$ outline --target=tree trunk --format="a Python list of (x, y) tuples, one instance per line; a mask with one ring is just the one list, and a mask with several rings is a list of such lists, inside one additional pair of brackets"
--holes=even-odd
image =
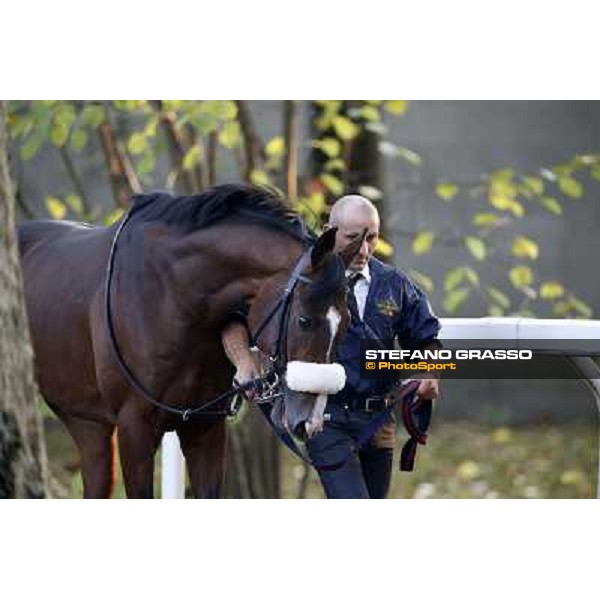
[(25, 310), (15, 231), (14, 196), (9, 175), (7, 149), (8, 145), (5, 104), (0, 101), (0, 498), (41, 498), (46, 496), (46, 465), (45, 448), (40, 416), (37, 405), (37, 390), (33, 374), (33, 358)]

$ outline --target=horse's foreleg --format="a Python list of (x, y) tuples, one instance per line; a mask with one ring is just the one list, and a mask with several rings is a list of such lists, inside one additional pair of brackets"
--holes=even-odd
[(84, 490), (84, 498), (108, 498), (112, 495), (115, 479), (115, 470), (114, 426), (64, 415), (60, 415), (76, 444), (80, 454), (82, 475)]
[(187, 423), (177, 430), (182, 450), (186, 460), (188, 471), (193, 492), (196, 498), (218, 498), (221, 494), (225, 470), (226, 452), (226, 424), (224, 419), (215, 423), (208, 424), (204, 423)]
[(119, 450), (124, 483), (126, 492), (128, 498), (154, 498), (154, 457), (162, 435), (153, 425), (149, 423), (137, 412), (124, 410), (119, 416), (118, 425), (118, 434)]

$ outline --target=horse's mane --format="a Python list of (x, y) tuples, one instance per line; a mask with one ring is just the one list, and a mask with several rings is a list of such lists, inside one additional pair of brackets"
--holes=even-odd
[(153, 192), (134, 196), (131, 212), (132, 218), (138, 222), (158, 222), (175, 227), (186, 233), (229, 219), (234, 219), (245, 222), (257, 222), (285, 232), (304, 243), (312, 236), (297, 213), (285, 205), (280, 195), (272, 189), (245, 184), (225, 184), (216, 186), (196, 195), (186, 196), (173, 196), (165, 192)]

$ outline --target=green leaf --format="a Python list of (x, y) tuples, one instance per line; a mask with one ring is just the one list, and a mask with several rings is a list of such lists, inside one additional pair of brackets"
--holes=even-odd
[(237, 106), (234, 101), (227, 100), (225, 101), (218, 101), (218, 106), (216, 110), (216, 113), (220, 119), (225, 120), (231, 120), (237, 118), (238, 111)]
[(198, 109), (189, 114), (189, 121), (201, 136), (207, 135), (216, 130), (219, 125), (219, 120), (217, 116), (210, 112), (205, 112), (199, 109)]
[(571, 306), (569, 301), (563, 300), (554, 304), (553, 309), (553, 313), (558, 316), (564, 316), (568, 314), (570, 310)]
[(239, 123), (236, 121), (229, 121), (224, 124), (218, 135), (219, 143), (226, 148), (231, 149), (238, 147), (241, 141), (241, 132)]
[(399, 116), (405, 114), (408, 108), (408, 101), (398, 100), (388, 100), (384, 105), (386, 110), (392, 114)]
[(441, 199), (445, 201), (449, 201), (455, 197), (458, 192), (458, 188), (455, 184), (449, 183), (438, 183), (435, 189), (436, 193)]
[(475, 270), (470, 267), (462, 267), (465, 277), (473, 286), (477, 286), (479, 283), (479, 277)]
[(533, 273), (530, 267), (526, 265), (520, 265), (514, 267), (510, 269), (509, 273), (509, 277), (511, 282), (515, 288), (520, 289), (529, 286), (533, 283)]
[(310, 207), (312, 211), (318, 214), (322, 214), (325, 210), (326, 206), (326, 202), (325, 195), (321, 192), (313, 192), (306, 201)]
[(363, 118), (366, 121), (372, 122), (376, 122), (380, 120), (380, 116), (379, 111), (376, 107), (368, 105), (364, 105), (366, 106), (361, 107), (359, 111), (359, 116)]
[(183, 159), (182, 164), (182, 168), (187, 171), (189, 171), (196, 167), (200, 163), (201, 155), (200, 148), (198, 145), (194, 145), (187, 151)]
[(147, 138), (143, 133), (139, 132), (134, 132), (129, 138), (127, 145), (128, 151), (133, 155), (137, 155), (142, 154), (146, 150), (147, 146)]
[(65, 199), (65, 203), (78, 215), (82, 215), (83, 207), (82, 200), (80, 196), (76, 194), (69, 194)]
[(32, 134), (23, 144), (20, 149), (20, 154), (22, 159), (26, 161), (31, 159), (39, 150), (42, 144), (42, 139), (39, 135)]
[(120, 219), (124, 213), (124, 208), (117, 208), (110, 212), (103, 220), (103, 224), (106, 226), (110, 226)]
[(265, 152), (267, 156), (281, 156), (285, 151), (285, 142), (283, 136), (276, 136), (267, 143), (265, 147)]
[(379, 237), (374, 251), (377, 254), (385, 258), (390, 258), (393, 254), (394, 250), (393, 245), (383, 239), (383, 238)]
[(511, 250), (512, 255), (521, 258), (528, 258), (532, 260), (537, 260), (539, 253), (539, 247), (537, 243), (523, 235), (519, 235), (514, 239)]
[(328, 172), (335, 171), (345, 171), (346, 166), (343, 160), (339, 158), (335, 158), (327, 161), (324, 165), (324, 170)]
[(583, 187), (579, 181), (572, 177), (568, 176), (561, 176), (558, 180), (558, 184), (561, 191), (566, 195), (572, 198), (576, 199), (580, 198), (583, 194)]
[(455, 267), (447, 272), (444, 279), (444, 291), (449, 292), (456, 288), (463, 280), (465, 273), (463, 267)]
[(250, 177), (251, 182), (256, 185), (264, 186), (269, 184), (269, 179), (268, 175), (264, 171), (255, 169), (251, 172)]
[(490, 305), (488, 308), (488, 312), (489, 316), (496, 317), (500, 317), (504, 316), (505, 312), (500, 306), (494, 305)]
[(563, 296), (564, 294), (564, 287), (559, 283), (555, 281), (550, 281), (548, 282), (544, 282), (540, 287), (540, 298), (547, 300), (553, 300)]
[(455, 313), (466, 301), (470, 294), (470, 288), (458, 288), (448, 293), (445, 298), (443, 303), (445, 311), (451, 314)]
[(491, 194), (489, 200), (492, 205), (498, 210), (510, 212), (517, 217), (522, 217), (524, 214), (524, 209), (521, 203), (520, 203), (511, 197), (500, 194)]
[(484, 242), (479, 238), (472, 236), (466, 236), (464, 241), (467, 248), (474, 258), (480, 261), (485, 260), (487, 253), (486, 247)]
[(364, 185), (363, 186), (359, 186), (358, 191), (361, 195), (373, 201), (379, 200), (383, 197), (383, 193), (377, 187)]
[(333, 195), (338, 196), (342, 195), (344, 188), (342, 181), (336, 177), (330, 174), (325, 173), (320, 176), (320, 180), (325, 186)]
[(477, 213), (473, 218), (472, 222), (474, 226), (479, 227), (490, 227), (499, 223), (501, 219), (498, 215), (491, 213)]
[(339, 140), (335, 138), (329, 137), (318, 141), (313, 142), (313, 146), (319, 149), (330, 158), (334, 158), (338, 157), (341, 151), (341, 144)]
[(88, 104), (83, 110), (81, 118), (83, 122), (91, 127), (96, 128), (105, 121), (105, 112), (104, 107), (98, 105)]
[(591, 171), (591, 176), (596, 180), (600, 181), (600, 164), (597, 164), (592, 167)]
[(388, 129), (386, 125), (380, 121), (374, 122), (376, 121), (372, 121), (364, 123), (364, 129), (380, 136), (384, 136), (388, 133)]
[(155, 156), (153, 152), (148, 148), (144, 153), (142, 158), (137, 164), (137, 168), (140, 174), (144, 175), (149, 173), (153, 171), (155, 164)]
[(591, 307), (581, 300), (575, 297), (571, 297), (570, 301), (572, 306), (578, 314), (579, 313), (582, 317), (588, 319), (592, 318), (593, 314)]
[(527, 187), (532, 191), (538, 196), (542, 194), (544, 190), (544, 183), (541, 178), (525, 176), (523, 180)]
[(544, 208), (545, 208), (550, 212), (557, 215), (562, 215), (563, 211), (562, 205), (555, 198), (546, 196), (541, 198), (540, 197), (540, 202)]
[(337, 115), (333, 118), (332, 123), (338, 137), (341, 139), (346, 141), (354, 138), (358, 135), (359, 131), (359, 127), (348, 118), (342, 115)]
[(70, 127), (59, 121), (55, 121), (51, 126), (49, 136), (50, 140), (55, 146), (59, 147), (63, 147), (67, 141), (69, 136), (70, 131)]
[(413, 268), (410, 268), (408, 272), (409, 277), (421, 288), (428, 294), (432, 294), (435, 288), (434, 281), (428, 276)]
[(486, 291), (490, 299), (506, 311), (510, 308), (511, 302), (508, 296), (500, 290), (492, 286), (486, 287)]
[(88, 136), (85, 130), (80, 128), (73, 132), (71, 139), (71, 143), (76, 151), (79, 152), (84, 149), (87, 143)]
[(59, 199), (55, 197), (47, 196), (45, 202), (48, 211), (52, 218), (56, 220), (60, 220), (64, 218), (66, 214), (67, 210), (67, 206)]
[(403, 147), (398, 147), (397, 150), (398, 156), (403, 159), (410, 164), (414, 166), (421, 166), (422, 162), (420, 155), (415, 152)]
[(417, 255), (421, 255), (425, 254), (430, 251), (431, 248), (434, 241), (435, 235), (432, 231), (424, 231), (417, 234), (413, 240), (412, 245), (412, 252)]

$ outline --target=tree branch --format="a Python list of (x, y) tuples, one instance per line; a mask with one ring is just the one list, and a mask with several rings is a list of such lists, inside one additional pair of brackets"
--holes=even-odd
[(263, 144), (256, 132), (250, 111), (246, 101), (239, 100), (235, 102), (238, 109), (238, 118), (244, 142), (246, 161), (246, 166), (244, 176), (249, 182), (251, 173), (257, 168), (259, 161), (264, 161), (265, 157), (264, 155)]
[(207, 163), (208, 169), (208, 186), (213, 187), (216, 183), (216, 166), (218, 147), (218, 139), (216, 131), (211, 131), (208, 136), (208, 150)]
[(194, 193), (202, 188), (202, 179), (196, 170), (183, 170), (183, 163), (185, 156), (188, 151), (194, 144), (193, 137), (189, 135), (189, 132), (179, 132), (175, 126), (175, 115), (171, 112), (164, 111), (162, 101), (156, 100), (149, 103), (158, 115), (161, 127), (165, 135), (172, 170), (175, 170), (176, 176), (174, 183), (175, 190), (179, 184), (182, 184), (182, 191), (189, 193)]
[(298, 194), (298, 150), (297, 127), (297, 113), (295, 100), (286, 100), (284, 103), (284, 125), (285, 159), (286, 190), (289, 200), (296, 201)]
[(141, 191), (141, 186), (136, 174), (127, 156), (123, 153), (119, 147), (118, 140), (114, 128), (109, 119), (109, 108), (106, 104), (106, 120), (98, 126), (98, 132), (105, 159), (106, 166), (108, 171), (116, 204), (124, 208), (129, 206), (130, 196)]

